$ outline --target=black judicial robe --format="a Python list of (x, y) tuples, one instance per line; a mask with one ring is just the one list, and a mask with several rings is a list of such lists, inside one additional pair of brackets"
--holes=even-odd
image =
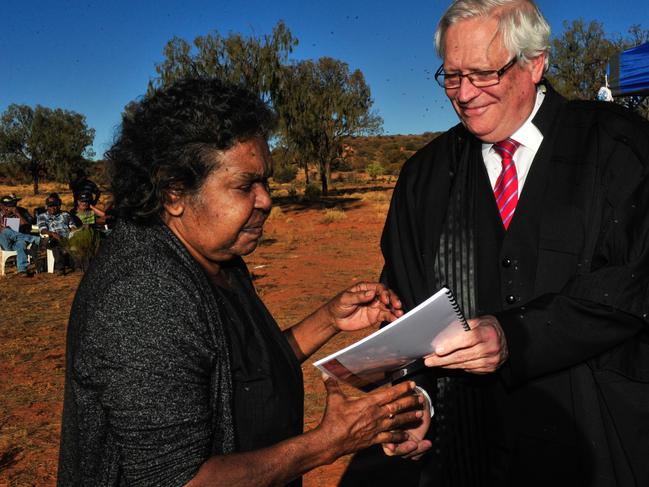
[[(502, 228), (482, 159), (479, 141), (459, 125), (437, 138), (406, 162), (394, 192), (381, 243), (385, 261), (383, 280), (398, 292), (408, 310), (437, 291), (433, 269), (452, 191), (457, 146), (467, 146), (477, 181), (473, 196), (476, 210), (474, 223), (476, 314), (495, 314), (503, 327), (509, 347), (509, 358), (496, 375), (452, 379), (474, 381), (485, 402), (470, 418), (455, 418), (456, 425), (437, 415), (433, 420), (481, 452), (478, 458), (466, 458), (461, 449), (449, 453), (457, 473), (486, 463), (485, 478), (466, 482), (452, 473), (446, 480), (424, 473), (420, 485), (522, 485), (649, 486), (649, 177), (649, 122), (618, 106), (601, 102), (567, 101), (547, 86), (547, 95), (533, 122), (544, 136), (520, 196), (518, 207), (507, 232)], [(428, 370), (415, 378), (435, 396), (436, 377), (447, 372)]]

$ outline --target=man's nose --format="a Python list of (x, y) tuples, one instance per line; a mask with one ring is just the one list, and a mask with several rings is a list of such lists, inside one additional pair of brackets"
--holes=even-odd
[(460, 84), (457, 96), (458, 100), (462, 103), (468, 102), (479, 95), (481, 91), (480, 89), (475, 87), (471, 82), (468, 77), (462, 77), (460, 80)]

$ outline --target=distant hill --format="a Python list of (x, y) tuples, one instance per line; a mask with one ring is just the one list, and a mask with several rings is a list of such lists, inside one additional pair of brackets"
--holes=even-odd
[(363, 171), (369, 164), (380, 164), (386, 174), (398, 174), (404, 162), (418, 150), (443, 132), (426, 132), (418, 135), (386, 135), (366, 137), (353, 137), (345, 140), (343, 157), (337, 169), (342, 170), (358, 170)]

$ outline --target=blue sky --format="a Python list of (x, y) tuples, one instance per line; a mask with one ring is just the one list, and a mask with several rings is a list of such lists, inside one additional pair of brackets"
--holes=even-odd
[[(179, 1), (163, 0), (156, 1), (0, 0), (0, 113), (11, 103), (65, 108), (85, 114), (90, 127), (97, 129), (94, 147), (98, 157), (110, 146), (123, 106), (146, 91), (147, 83), (155, 74), (154, 65), (162, 60), (162, 48), (173, 35), (190, 41), (213, 30), (259, 35), (270, 33), (279, 19), (283, 19), (300, 42), (291, 58), (296, 60), (331, 56), (347, 62), (352, 69), (361, 68), (371, 88), (376, 110), (384, 118), (384, 133), (419, 133), (446, 129), (456, 123), (455, 114), (431, 76), (441, 61), (434, 55), (433, 34), (436, 23), (449, 0), (413, 0), (405, 2), (377, 0), (278, 1), (192, 0)], [(645, 0), (591, 0), (538, 0), (538, 4), (550, 22), (554, 35), (563, 32), (562, 21), (578, 19), (603, 21), (606, 32), (624, 34), (632, 24), (640, 24), (645, 29), (649, 28), (649, 2)]]

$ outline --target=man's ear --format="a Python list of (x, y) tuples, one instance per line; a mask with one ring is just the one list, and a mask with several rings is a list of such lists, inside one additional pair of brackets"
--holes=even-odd
[(529, 60), (528, 63), (532, 78), (534, 84), (538, 84), (541, 80), (543, 76), (545, 69), (545, 60), (547, 54), (543, 53), (538, 56)]
[(165, 192), (165, 200), (163, 205), (165, 210), (170, 217), (179, 217), (183, 214), (185, 207), (185, 200), (184, 196), (179, 190), (170, 189)]

